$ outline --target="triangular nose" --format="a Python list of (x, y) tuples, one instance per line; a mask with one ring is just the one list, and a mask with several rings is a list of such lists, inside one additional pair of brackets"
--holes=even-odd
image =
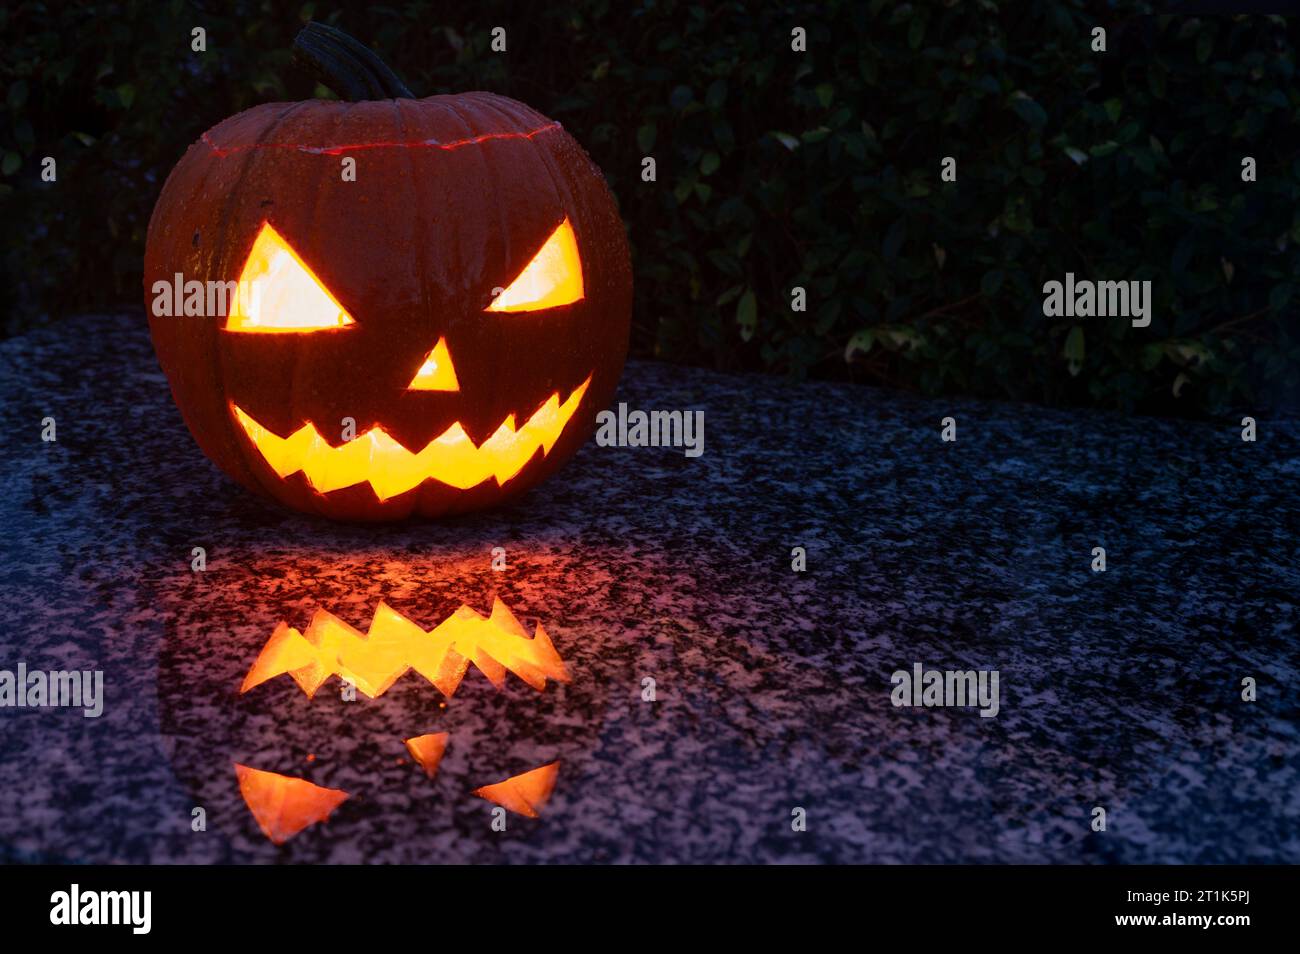
[(408, 386), (408, 390), (459, 391), (459, 386), (449, 351), (444, 338), (440, 338), (421, 366)]

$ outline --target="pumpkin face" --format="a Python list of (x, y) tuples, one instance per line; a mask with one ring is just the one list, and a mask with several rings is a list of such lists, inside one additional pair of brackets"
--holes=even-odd
[[(482, 92), (429, 98), (263, 104), (218, 124), (191, 147), (165, 184), (149, 225), (144, 285), (156, 352), (187, 425), (204, 452), (235, 480), (288, 506), (338, 519), (377, 520), (443, 515), (493, 505), (532, 486), (556, 470), (590, 436), (596, 411), (610, 402), (625, 358), (630, 321), (631, 277), (626, 238), (611, 195), (598, 169), (560, 125), (512, 99)], [(188, 297), (160, 316), (158, 283), (177, 284), (244, 281), (245, 296), (230, 293), (224, 315), (196, 315)]]

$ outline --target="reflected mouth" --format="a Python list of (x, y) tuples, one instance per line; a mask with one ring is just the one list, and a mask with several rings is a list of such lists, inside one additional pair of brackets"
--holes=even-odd
[(268, 465), (283, 479), (301, 470), (315, 491), (324, 493), (368, 482), (380, 501), (411, 491), (428, 479), (460, 489), (470, 489), (494, 477), (501, 486), (518, 474), (540, 449), (544, 457), (558, 439), (575, 412), (591, 382), (591, 375), (561, 403), (557, 391), (518, 428), (513, 413), (480, 446), (475, 444), (458, 421), (420, 450), (412, 452), (378, 425), (339, 446), (331, 445), (310, 421), (285, 438), (273, 433), (233, 403), (232, 413)]

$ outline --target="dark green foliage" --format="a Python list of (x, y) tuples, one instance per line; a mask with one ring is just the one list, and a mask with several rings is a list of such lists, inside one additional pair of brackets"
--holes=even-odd
[[(938, 393), (965, 393), (1169, 413), (1212, 413), (1294, 399), (1300, 372), (1300, 334), (1294, 321), (1300, 281), (1300, 142), (1293, 60), (1298, 30), (1278, 17), (1141, 17), (1127, 6), (1058, 2), (615, 3), (577, 0), (563, 4), (517, 4), (493, 13), (476, 4), (336, 7), (127, 2), (87, 6), (23, 3), (0, 12), (1, 172), (7, 333), (70, 311), (138, 304), (145, 227), (161, 183), (186, 146), (217, 121), (258, 102), (329, 94), (291, 65), (290, 44), (304, 21), (318, 16), (370, 44), (419, 95), (483, 88), (517, 97), (564, 123), (602, 166), (618, 198), (633, 243), (636, 284), (634, 351), (681, 362), (859, 379)], [(1045, 319), (1041, 285), (1069, 271), (1084, 279), (1151, 279), (1155, 301), (1152, 326), (1137, 330), (1120, 318)], [(40, 183), (39, 160), (58, 158), (58, 184)], [(494, 26), (507, 28), (508, 54), (489, 50)], [(190, 52), (190, 30), (206, 27), (208, 52)], [(957, 159), (958, 182), (939, 181), (943, 156)], [(808, 53), (790, 51), (794, 26), (808, 29)], [(1258, 182), (1241, 182), (1241, 158), (1257, 159)], [(1092, 52), (1090, 30), (1108, 29), (1108, 52)], [(807, 289), (807, 312), (791, 312), (793, 287)], [(641, 160), (656, 158), (658, 182), (641, 181)]]

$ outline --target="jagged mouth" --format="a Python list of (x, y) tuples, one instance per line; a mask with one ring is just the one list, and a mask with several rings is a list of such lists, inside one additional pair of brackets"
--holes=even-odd
[(547, 456), (576, 411), (592, 379), (591, 375), (562, 402), (557, 391), (518, 427), (511, 413), (482, 444), (476, 445), (458, 421), (418, 451), (411, 451), (378, 425), (337, 446), (330, 444), (310, 421), (287, 437), (275, 434), (232, 402), (232, 414), (266, 463), (283, 479), (301, 471), (312, 488), (322, 494), (367, 482), (381, 502), (414, 489), (429, 480), (465, 490), (494, 478), (500, 486), (515, 477), (539, 451)]

